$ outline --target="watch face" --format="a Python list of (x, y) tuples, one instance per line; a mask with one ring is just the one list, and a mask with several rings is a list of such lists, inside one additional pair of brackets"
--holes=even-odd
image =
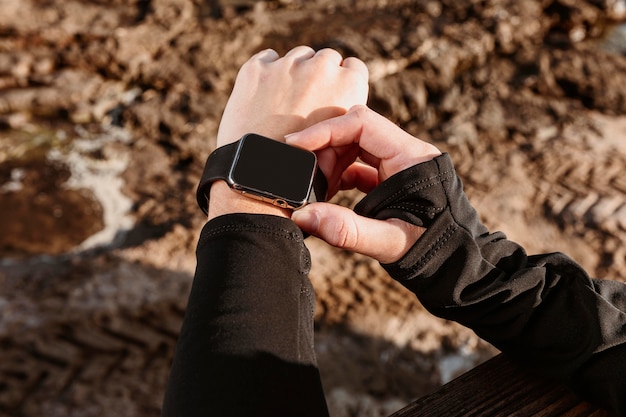
[(253, 195), (281, 206), (287, 206), (295, 208), (302, 206), (307, 202), (316, 168), (316, 157), (314, 153), (300, 148), (295, 147), (255, 134), (248, 134), (242, 138), (229, 176), (235, 190)]

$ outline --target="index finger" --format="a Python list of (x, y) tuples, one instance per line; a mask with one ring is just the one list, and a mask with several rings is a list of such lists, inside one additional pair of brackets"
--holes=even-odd
[(398, 172), (415, 164), (429, 160), (441, 153), (437, 148), (412, 136), (381, 115), (362, 105), (358, 105), (353, 107), (344, 115), (323, 121), (299, 132), (286, 136), (287, 143), (314, 151), (330, 147), (338, 147), (356, 144), (361, 148), (363, 154), (381, 160), (379, 168), (381, 179), (385, 179)]
[[(391, 123), (362, 104), (351, 108), (343, 115), (323, 121), (301, 131), (286, 136), (287, 143), (305, 148), (313, 151), (329, 147), (339, 147), (354, 144), (360, 144), (360, 146), (369, 151), (374, 149), (366, 149), (376, 147), (376, 143), (370, 139), (366, 133), (372, 133), (384, 127), (381, 124)], [(379, 118), (383, 120), (376, 120)]]

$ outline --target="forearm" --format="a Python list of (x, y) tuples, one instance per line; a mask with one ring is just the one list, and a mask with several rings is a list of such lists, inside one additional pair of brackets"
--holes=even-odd
[[(468, 202), (448, 157), (444, 156), (400, 173), (401, 180), (391, 178), (378, 195), (371, 193), (356, 209), (375, 218), (400, 217), (429, 229), (399, 262), (385, 266), (389, 273), (417, 295), (426, 308), (438, 316), (457, 321), (473, 329), (476, 333), (502, 350), (545, 374), (558, 377), (579, 388), (590, 398), (615, 408), (624, 407), (624, 399), (611, 393), (626, 393), (626, 382), (623, 376), (615, 379), (597, 381), (607, 363), (602, 357), (609, 354), (613, 360), (613, 369), (626, 369), (626, 355), (614, 355), (619, 349), (623, 353), (626, 346), (626, 318), (623, 304), (614, 296), (625, 291), (623, 284), (617, 283), (603, 294), (583, 270), (570, 259), (560, 253), (528, 257), (520, 246), (510, 241), (501, 233), (490, 234), (480, 222), (475, 211)], [(591, 381), (601, 384), (601, 388), (590, 389)]]
[(323, 415), (326, 411), (313, 348), (314, 293), (307, 275), (310, 267), (310, 258), (301, 233), (290, 220), (274, 216), (237, 214), (215, 218), (203, 228), (197, 250), (198, 264), (170, 375), (163, 411), (163, 416), (194, 415), (252, 415)]

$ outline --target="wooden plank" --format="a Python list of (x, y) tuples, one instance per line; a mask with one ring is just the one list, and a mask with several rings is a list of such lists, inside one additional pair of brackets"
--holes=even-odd
[(448, 383), (435, 392), (420, 399), (395, 413), (390, 417), (410, 417), (431, 416), (444, 417), (448, 416), (461, 417), (467, 416), (496, 417), (524, 417), (528, 416), (549, 417), (611, 417), (611, 413), (580, 399), (566, 386), (555, 381), (538, 377), (507, 359), (504, 355), (500, 354)]

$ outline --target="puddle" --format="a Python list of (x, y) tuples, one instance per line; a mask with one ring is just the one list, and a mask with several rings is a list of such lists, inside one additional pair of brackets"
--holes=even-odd
[(128, 158), (123, 144), (129, 140), (122, 130), (110, 129), (100, 132), (90, 132), (83, 128), (68, 126), (57, 128), (30, 125), (20, 129), (6, 129), (0, 132), (0, 258), (22, 258), (41, 254), (53, 255), (89, 249), (94, 247), (115, 245), (125, 231), (133, 227), (130, 215), (131, 201), (122, 194), (123, 183), (121, 176), (128, 163)]

